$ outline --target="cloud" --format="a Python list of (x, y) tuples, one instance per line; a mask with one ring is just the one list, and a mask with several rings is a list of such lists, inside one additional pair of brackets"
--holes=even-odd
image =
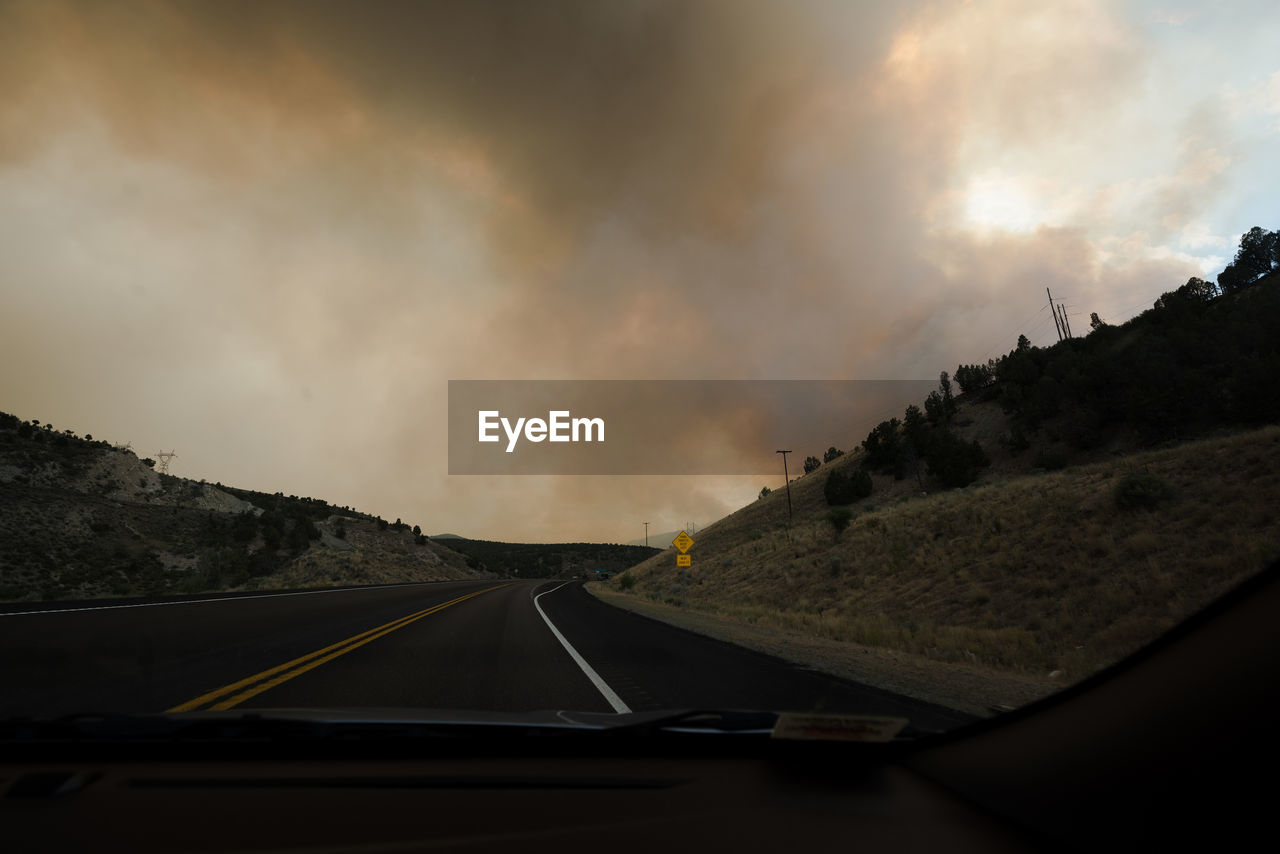
[(1123, 109), (1133, 88), (1141, 83), (1144, 64), (1144, 42), (1110, 5), (1087, 0), (1030, 6), (1011, 1), (921, 6), (907, 26), (897, 34), (885, 62), (885, 97), (905, 102), (910, 109), (935, 116), (929, 126), (948, 128), (972, 156), (1014, 157), (1069, 141), (1092, 140), (1090, 125), (1100, 125)]
[[(1039, 308), (1045, 284), (1081, 309), (1115, 313), (1183, 282), (1230, 231), (1203, 208), (1247, 162), (1214, 98), (1156, 97), (1171, 118), (1148, 115), (1154, 42), (1110, 3), (772, 3), (698, 2), (356, 4), (336, 2), (251, 4), (228, 16), (223, 3), (4, 4), (0, 13), (0, 242), (5, 310), (0, 316), (0, 380), (10, 410), (148, 446), (177, 446), (176, 471), (252, 487), (316, 495), (438, 529), (483, 536), (629, 539), (633, 515), (663, 528), (714, 516), (752, 498), (762, 484), (713, 481), (446, 477), (444, 430), (449, 378), (927, 378), (997, 347)], [(974, 188), (985, 186), (994, 217), (973, 216)], [(1161, 148), (1145, 141), (1172, 120), (1176, 130)]]

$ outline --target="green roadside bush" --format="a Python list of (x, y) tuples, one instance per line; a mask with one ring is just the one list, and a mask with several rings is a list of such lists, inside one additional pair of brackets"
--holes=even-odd
[(839, 470), (830, 472), (824, 486), (824, 495), (829, 506), (847, 505), (870, 495), (873, 487), (871, 477), (867, 471), (859, 469), (850, 474)]
[(838, 541), (842, 533), (849, 525), (852, 518), (852, 511), (846, 506), (836, 506), (831, 508), (826, 517), (834, 529), (834, 537)]

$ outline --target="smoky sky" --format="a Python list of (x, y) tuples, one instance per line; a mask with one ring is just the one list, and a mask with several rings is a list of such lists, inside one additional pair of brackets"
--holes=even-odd
[[(921, 379), (1009, 350), (1020, 331), (1045, 345), (1055, 338), (1042, 293), (1052, 287), (1084, 329), (1091, 310), (1119, 322), (1192, 276), (1216, 273), (1263, 211), (1255, 186), (1276, 174), (1280, 71), (1268, 48), (1280, 34), (1277, 11), (1263, 3), (1246, 16), (1196, 4), (974, 3), (557, 2), (379, 3), (7, 3), (0, 6), (0, 409), (148, 449), (176, 448), (175, 473), (265, 490), (313, 495), (424, 526), (494, 539), (631, 540), (640, 520), (706, 523), (752, 498), (761, 478), (449, 478), (445, 438), (449, 379)], [(732, 428), (737, 447), (753, 445), (752, 418), (707, 427), (708, 442)], [(802, 455), (861, 439), (844, 431)]]

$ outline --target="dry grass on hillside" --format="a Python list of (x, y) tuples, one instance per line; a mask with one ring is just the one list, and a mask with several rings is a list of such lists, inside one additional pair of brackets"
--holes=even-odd
[[(307, 518), (320, 529), (320, 539), (268, 547), (261, 522), (263, 509), (217, 486), (159, 474), (132, 453), (65, 437), (23, 437), (13, 430), (0, 429), (0, 601), (41, 601), (122, 596), (155, 596), (227, 590), (291, 588), (475, 578), (490, 575), (470, 569), (465, 556), (434, 542), (416, 543), (413, 533), (359, 514), (318, 518), (311, 500), (244, 493), (291, 516), (278, 531), (281, 538)], [(249, 532), (235, 524), (247, 511), (253, 514)]]
[[(921, 654), (944, 661), (969, 661), (1037, 674), (1061, 669), (1073, 681), (1130, 653), (1280, 556), (1280, 529), (1274, 515), (1280, 504), (1280, 426), (1122, 457), (1051, 473), (1029, 474), (953, 492), (911, 496), (911, 484), (876, 481), (876, 493), (856, 506), (851, 526), (836, 540), (822, 493), (825, 467), (791, 486), (797, 524), (788, 536), (785, 495), (778, 491), (699, 532), (687, 589), (687, 607), (753, 624)], [(680, 576), (672, 549), (630, 570), (637, 583), (632, 593), (658, 601), (680, 601)], [(1153, 509), (1121, 510), (1116, 501), (1117, 484), (1136, 471), (1171, 486), (1172, 497)]]

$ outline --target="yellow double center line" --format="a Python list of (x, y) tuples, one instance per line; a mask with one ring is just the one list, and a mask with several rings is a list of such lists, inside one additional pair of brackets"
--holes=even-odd
[(503, 584), (470, 593), (414, 613), (366, 631), (326, 647), (220, 688), (168, 709), (166, 714), (191, 711), (207, 706), (207, 710), (227, 710), (259, 694), (400, 628), (451, 606), (508, 585)]

